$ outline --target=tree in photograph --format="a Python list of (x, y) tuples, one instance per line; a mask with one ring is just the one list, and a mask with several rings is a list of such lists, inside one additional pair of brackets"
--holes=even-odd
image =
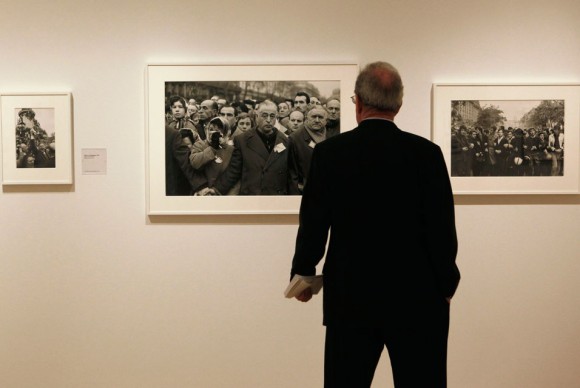
[(482, 108), (477, 120), (477, 125), (483, 128), (490, 128), (493, 126), (498, 126), (503, 124), (506, 120), (504, 113), (498, 106), (490, 105)]
[(543, 100), (540, 104), (525, 115), (522, 120), (524, 122), (530, 127), (536, 127), (540, 128), (543, 127), (552, 128), (555, 124), (564, 124), (564, 100)]

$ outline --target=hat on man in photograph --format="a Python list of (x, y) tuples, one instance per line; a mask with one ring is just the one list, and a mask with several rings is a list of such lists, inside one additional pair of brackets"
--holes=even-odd
[(28, 117), (33, 117), (35, 116), (35, 112), (30, 108), (23, 108), (18, 112), (18, 116), (21, 117), (24, 115), (25, 115)]

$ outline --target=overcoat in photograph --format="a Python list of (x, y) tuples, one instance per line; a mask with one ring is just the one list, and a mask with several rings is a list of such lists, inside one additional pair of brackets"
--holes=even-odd
[(196, 191), (207, 185), (207, 181), (203, 173), (197, 172), (191, 167), (189, 159), (190, 150), (184, 142), (180, 133), (166, 124), (165, 129), (165, 162), (166, 196), (184, 196), (191, 195)]
[(240, 190), (239, 195), (288, 195), (288, 137), (281, 132), (277, 131), (273, 150), (269, 153), (264, 143), (256, 131), (256, 128), (234, 137), (234, 150), (228, 167), (216, 182), (215, 187), (222, 195), (226, 193), (240, 180)]
[(289, 195), (300, 195), (302, 192), (310, 166), (310, 163), (313, 151), (316, 144), (306, 129), (303, 127), (296, 131), (289, 136), (289, 145), (288, 149), (289, 153), (288, 159), (289, 181)]

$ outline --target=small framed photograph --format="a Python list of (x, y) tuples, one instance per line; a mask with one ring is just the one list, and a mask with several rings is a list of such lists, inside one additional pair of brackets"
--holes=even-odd
[[(249, 214), (298, 214), (301, 195), (285, 189), (287, 168), (284, 164), (288, 153), (286, 140), (280, 140), (290, 135), (291, 117), (299, 117), (301, 124), (306, 116), (306, 105), (302, 107), (304, 115), (289, 115), (300, 108), (295, 102), (308, 104), (310, 110), (315, 104), (328, 112), (326, 134), (349, 130), (356, 126), (355, 110), (351, 100), (359, 65), (351, 64), (278, 65), (181, 65), (151, 64), (146, 67), (146, 96), (147, 118), (146, 138), (147, 194), (147, 215)], [(225, 174), (235, 163), (236, 173), (228, 175), (245, 174), (231, 187), (220, 195), (199, 195), (200, 191), (177, 190), (173, 184), (183, 169), (191, 166), (178, 167), (183, 163), (166, 159), (170, 151), (166, 151), (167, 127), (178, 129), (180, 133), (193, 132), (196, 140), (198, 136), (209, 139), (212, 134), (210, 126), (212, 119), (221, 115), (231, 120), (227, 126), (234, 129), (228, 141), (233, 150), (227, 157), (217, 157), (211, 162), (214, 169), (221, 169), (220, 174)], [(276, 139), (268, 151), (268, 140), (255, 130), (261, 120), (257, 115), (259, 104), (267, 100), (274, 102), (274, 112), (264, 119), (277, 128)], [(244, 183), (256, 178), (253, 182), (261, 180), (265, 191), (244, 189)], [(241, 133), (240, 139), (235, 139), (237, 128), (251, 133)], [(242, 141), (249, 152), (242, 157), (241, 145)], [(226, 111), (220, 111), (224, 104), (230, 108)], [(175, 114), (172, 109), (173, 105), (179, 105)], [(251, 140), (243, 135), (255, 135)], [(269, 181), (259, 175), (269, 175)], [(194, 169), (201, 171), (196, 165)]]
[(580, 190), (580, 84), (447, 84), (437, 83), (432, 86), (432, 140), (442, 148), (455, 194), (578, 194)]
[(2, 185), (35, 185), (58, 184), (72, 184), (73, 180), (72, 148), (72, 124), (71, 97), (70, 93), (40, 93), (36, 94), (0, 94), (2, 142)]

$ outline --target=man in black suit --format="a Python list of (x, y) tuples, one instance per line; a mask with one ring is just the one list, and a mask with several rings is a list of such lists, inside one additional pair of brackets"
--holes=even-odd
[[(387, 62), (375, 62), (366, 66), (357, 77), (354, 97), (358, 127), (321, 142), (314, 150), (308, 177), (301, 200), (299, 225), (291, 274), (314, 275), (318, 264), (324, 255), (323, 323), (326, 327), (324, 379), (326, 388), (359, 388), (370, 387), (383, 347), (387, 348), (392, 368), (395, 387), (446, 388), (446, 367), (450, 301), (459, 283), (460, 274), (455, 262), (457, 250), (453, 195), (445, 162), (440, 147), (422, 137), (400, 130), (393, 121), (402, 104), (403, 85), (398, 71)], [(307, 289), (295, 298), (305, 303), (312, 297), (311, 289)]]

